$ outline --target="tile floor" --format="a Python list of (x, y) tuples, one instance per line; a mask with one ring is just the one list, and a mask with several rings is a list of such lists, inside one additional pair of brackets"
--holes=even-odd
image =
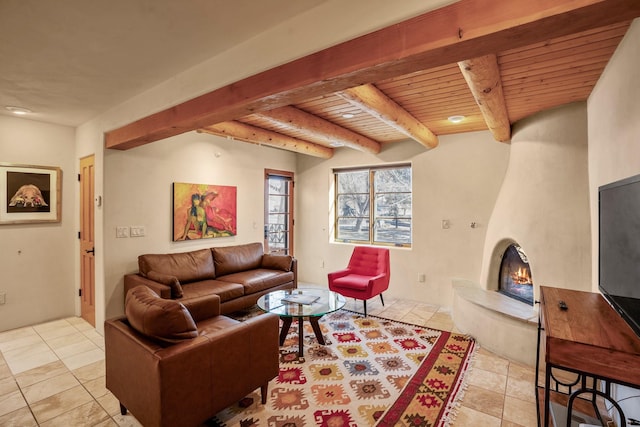
[[(120, 416), (118, 401), (104, 386), (105, 367), (103, 338), (88, 324), (79, 318), (73, 317), (0, 333), (0, 426), (140, 426), (132, 415)], [(469, 385), (462, 400), (454, 426), (513, 427), (531, 427), (536, 425), (534, 386), (534, 369), (497, 356), (479, 348), (468, 381)], [(370, 314), (442, 330), (453, 330), (454, 326), (449, 314), (436, 306), (403, 300), (387, 300), (384, 308), (377, 297), (369, 301), (367, 310)], [(349, 299), (345, 308), (357, 311), (362, 311), (362, 303)]]

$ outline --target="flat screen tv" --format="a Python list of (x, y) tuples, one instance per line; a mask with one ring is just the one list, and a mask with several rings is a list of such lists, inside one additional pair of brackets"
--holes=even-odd
[(632, 177), (601, 186), (599, 190), (599, 289), (610, 304), (632, 328), (640, 338), (640, 174)]

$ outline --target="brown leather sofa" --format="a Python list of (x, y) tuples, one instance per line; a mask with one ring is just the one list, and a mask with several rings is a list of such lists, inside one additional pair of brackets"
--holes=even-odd
[(139, 272), (135, 274), (127, 274), (124, 278), (124, 288), (125, 294), (134, 287), (144, 285), (151, 288), (163, 298), (179, 300), (196, 318), (207, 312), (207, 296), (213, 294), (220, 296), (220, 314), (226, 314), (253, 306), (261, 295), (275, 290), (297, 288), (297, 261), (292, 256), (264, 254), (262, 244), (258, 242), (240, 245), (208, 248), (181, 253), (163, 254), (146, 254), (138, 257)]
[(266, 402), (268, 382), (278, 374), (279, 361), (278, 340), (279, 321), (277, 315), (265, 314), (240, 322), (219, 314), (219, 296), (212, 294), (206, 296), (213, 311), (209, 317), (195, 320), (181, 302), (161, 298), (149, 287), (139, 286), (126, 293), (125, 316), (105, 321), (106, 386), (119, 401), (123, 415), (129, 410), (144, 427), (165, 426), (197, 426), (232, 404), (236, 403), (259, 387), (262, 395), (262, 404)]

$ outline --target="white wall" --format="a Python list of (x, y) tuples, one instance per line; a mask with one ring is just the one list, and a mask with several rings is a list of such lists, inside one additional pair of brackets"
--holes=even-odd
[(6, 292), (6, 304), (0, 306), (0, 331), (57, 318), (74, 315), (77, 293), (74, 283), (77, 233), (76, 209), (74, 201), (78, 186), (75, 156), (75, 132), (73, 128), (0, 115), (0, 162), (5, 163), (60, 167), (62, 171), (62, 210), (61, 223), (0, 225), (0, 292)]
[[(428, 151), (416, 142), (408, 141), (384, 145), (381, 154), (371, 155), (347, 149), (336, 150), (334, 158), (325, 161), (303, 156), (299, 157), (296, 185), (296, 256), (299, 260), (299, 280), (323, 286), (327, 286), (327, 273), (345, 267), (353, 248), (351, 244), (332, 243), (332, 169), (347, 166), (377, 165), (386, 162), (411, 162), (413, 173), (413, 243), (411, 249), (391, 248), (391, 282), (388, 294), (398, 297), (433, 303), (448, 307), (452, 306), (452, 278), (465, 278), (477, 281), (479, 277), (486, 227), (504, 176), (509, 155), (509, 145), (495, 142), (489, 132), (476, 132), (440, 137), (440, 146)], [(444, 218), (450, 221), (450, 229), (442, 229), (441, 223)], [(427, 275), (424, 283), (417, 281), (420, 273)], [(477, 228), (470, 228), (471, 222), (477, 222)]]
[(497, 290), (500, 261), (508, 244), (515, 242), (519, 244), (528, 256), (535, 291), (534, 298), (538, 298), (540, 285), (583, 290), (589, 290), (591, 281), (590, 218), (589, 214), (587, 152), (587, 115), (585, 103), (573, 103), (536, 114), (520, 121), (513, 126), (511, 156), (508, 170), (492, 215), (485, 243), (481, 285), (484, 289)]
[[(605, 184), (627, 177), (640, 174), (640, 100), (640, 28), (640, 20), (636, 19), (616, 51), (588, 100), (588, 115), (590, 186), (591, 203), (592, 257), (592, 291), (598, 291), (598, 187)], [(628, 419), (631, 418), (640, 419), (640, 401), (638, 391), (624, 387), (617, 387), (613, 390)], [(627, 401), (622, 399), (635, 396)]]
[[(206, 134), (191, 132), (128, 151), (109, 151), (104, 155), (105, 176), (110, 177), (105, 182), (103, 209), (104, 213), (105, 281), (106, 318), (122, 314), (124, 310), (123, 277), (125, 273), (138, 272), (137, 257), (145, 253), (181, 252), (208, 247), (263, 241), (264, 207), (264, 168), (291, 171), (295, 170), (296, 155), (291, 152), (231, 140)], [(172, 242), (172, 182), (177, 182), (232, 186), (237, 187), (237, 236), (189, 241)], [(116, 238), (116, 226), (145, 226), (146, 235), (142, 237)]]
[[(526, 251), (534, 285), (534, 299), (538, 299), (540, 285), (585, 290), (590, 288), (591, 276), (590, 225), (588, 191), (586, 102), (569, 104), (533, 115), (513, 125), (508, 167), (490, 218), (485, 237), (480, 280), (466, 285), (484, 289), (488, 293), (472, 293), (480, 299), (469, 299), (464, 287), (454, 300), (454, 321), (457, 328), (475, 337), (485, 348), (511, 359), (530, 365), (535, 364), (536, 324), (526, 319), (533, 314), (531, 307), (495, 293), (498, 288), (500, 264), (505, 250), (510, 244), (517, 243)], [(522, 317), (512, 317), (506, 314), (517, 305)]]

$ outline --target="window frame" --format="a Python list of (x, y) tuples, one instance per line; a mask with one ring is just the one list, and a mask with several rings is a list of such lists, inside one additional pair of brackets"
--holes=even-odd
[[(374, 246), (386, 246), (411, 248), (413, 243), (413, 172), (411, 163), (396, 164), (379, 166), (369, 166), (342, 168), (337, 168), (333, 169), (333, 184), (334, 188), (333, 207), (333, 220), (334, 224), (333, 241), (341, 243), (347, 243), (366, 244)], [(409, 222), (409, 242), (396, 242), (376, 241), (376, 227), (380, 219), (389, 219), (389, 215), (379, 215), (376, 210), (377, 206), (376, 200), (378, 196), (384, 194), (408, 194), (411, 199), (411, 210), (409, 216), (403, 215), (402, 219)], [(411, 180), (409, 191), (400, 192), (394, 191), (376, 191), (375, 180), (376, 173), (380, 171), (390, 169), (408, 169), (410, 174)], [(339, 228), (340, 220), (347, 218), (361, 218), (369, 221), (368, 240), (339, 237), (340, 230)], [(351, 172), (368, 172), (368, 192), (346, 192), (340, 193), (339, 179), (339, 175)], [(364, 215), (358, 216), (344, 215), (339, 203), (340, 197), (345, 195), (364, 196), (368, 196), (368, 216)], [(396, 215), (396, 222), (398, 218)]]

